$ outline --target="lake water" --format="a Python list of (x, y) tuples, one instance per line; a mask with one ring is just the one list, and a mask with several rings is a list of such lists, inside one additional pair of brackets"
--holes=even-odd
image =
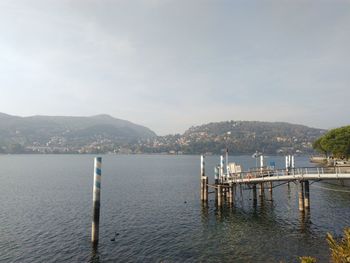
[[(103, 155), (100, 236), (98, 250), (92, 249), (90, 241), (92, 202), (93, 155), (0, 155), (0, 191), (1, 195), (0, 218), (0, 262), (281, 262), (296, 262), (298, 256), (309, 255), (317, 257), (320, 262), (328, 262), (329, 252), (325, 237), (327, 231), (339, 236), (345, 226), (350, 226), (350, 194), (346, 192), (331, 191), (323, 188), (345, 189), (323, 183), (315, 183), (310, 186), (311, 196), (311, 214), (304, 218), (299, 214), (297, 201), (297, 191), (294, 184), (281, 186), (274, 189), (272, 202), (267, 191), (265, 200), (254, 207), (251, 191), (243, 190), (243, 198), (238, 197), (234, 208), (225, 207), (217, 210), (212, 193), (207, 207), (203, 207), (199, 199), (199, 156), (123, 155)], [(217, 156), (206, 157), (206, 171), (213, 182), (213, 167), (220, 162)], [(246, 168), (255, 166), (255, 160), (249, 156), (230, 157), (230, 161), (240, 162)], [(266, 162), (275, 161), (278, 167), (284, 168), (284, 157), (269, 157)], [(306, 157), (296, 157), (296, 166), (310, 166)], [(111, 242), (116, 232), (120, 234)]]

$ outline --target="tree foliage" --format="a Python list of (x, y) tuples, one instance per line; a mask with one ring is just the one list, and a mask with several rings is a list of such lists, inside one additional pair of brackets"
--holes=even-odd
[(304, 256), (299, 258), (300, 262), (301, 263), (315, 263), (317, 262), (315, 258), (307, 256)]
[[(330, 258), (331, 262), (336, 263), (350, 263), (350, 228), (348, 227), (344, 229), (344, 236), (338, 243), (330, 233), (327, 233), (327, 237), (326, 237), (329, 247), (331, 253)], [(311, 257), (307, 256), (302, 256), (304, 257), (299, 257), (300, 263), (315, 263), (317, 262), (316, 258)]]
[(327, 236), (327, 241), (329, 245), (331, 253), (331, 261), (335, 263), (343, 263), (350, 262), (350, 228), (345, 228), (344, 231), (344, 237), (338, 242), (334, 239), (332, 235), (328, 233)]
[(328, 132), (321, 137), (314, 141), (313, 146), (316, 150), (327, 155), (331, 154), (335, 157), (340, 158), (349, 158), (350, 156), (350, 126), (346, 126), (334, 129), (333, 129)]

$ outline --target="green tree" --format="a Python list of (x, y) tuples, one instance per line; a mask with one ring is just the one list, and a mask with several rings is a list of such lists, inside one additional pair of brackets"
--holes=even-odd
[(321, 141), (323, 137), (318, 138), (316, 141), (313, 142), (313, 148), (319, 152), (325, 154), (326, 156), (328, 155), (327, 150), (322, 147)]
[(318, 150), (320, 152), (327, 154), (331, 154), (335, 157), (340, 158), (349, 158), (350, 154), (350, 125), (348, 126), (341, 127), (339, 128), (333, 129), (328, 132), (321, 137), (316, 140), (313, 144), (314, 149)]

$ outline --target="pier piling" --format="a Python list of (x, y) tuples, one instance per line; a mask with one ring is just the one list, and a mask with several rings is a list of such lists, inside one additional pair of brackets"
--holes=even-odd
[(94, 162), (94, 173), (93, 194), (93, 210), (92, 225), (92, 229), (91, 240), (94, 245), (98, 245), (99, 235), (99, 231), (100, 211), (100, 202), (101, 182), (101, 170), (102, 158), (100, 157), (95, 157)]
[(219, 182), (220, 172), (220, 168), (219, 166), (215, 166), (214, 169), (214, 174), (215, 184), (218, 184)]
[(253, 188), (252, 186), (253, 190), (253, 201), (255, 205), (257, 202), (257, 189), (256, 184), (253, 184)]
[(304, 186), (303, 188), (304, 182), (302, 181), (300, 181), (298, 187), (299, 192), (298, 197), (299, 195), (299, 211), (303, 212), (304, 210)]
[(259, 192), (260, 190), (259, 194), (261, 198), (262, 197), (264, 196), (264, 183), (260, 183), (260, 187)]
[(222, 183), (223, 183), (225, 174), (224, 173), (224, 158), (221, 154), (220, 159), (220, 178), (219, 182)]
[(232, 184), (230, 184), (228, 190), (228, 201), (231, 206), (233, 203), (233, 188)]
[(207, 202), (208, 200), (208, 178), (206, 175), (204, 178), (204, 199), (203, 201)]
[(307, 180), (306, 179), (304, 187), (305, 193), (305, 199), (304, 201), (305, 205), (305, 209), (310, 209), (310, 196), (309, 191), (310, 193), (309, 188), (309, 181)]
[(217, 197), (217, 201), (218, 207), (221, 207), (222, 205), (222, 187), (219, 183), (217, 186), (218, 192)]

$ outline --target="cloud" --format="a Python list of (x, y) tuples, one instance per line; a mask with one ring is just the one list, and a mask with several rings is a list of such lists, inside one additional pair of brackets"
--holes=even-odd
[(12, 114), (26, 115), (37, 114), (70, 115), (89, 115), (104, 113), (145, 125), (156, 130), (159, 134), (181, 132), (193, 124), (226, 119), (288, 121), (322, 127), (338, 126), (347, 122), (350, 72), (348, 47), (350, 43), (350, 19), (347, 12), (350, 3), (343, 1), (251, 1), (247, 2), (227, 1), (173, 1), (169, 0), (107, 1), (83, 0), (71, 1), (45, 1), (41, 0), (19, 1), (0, 2), (0, 82), (2, 111)]

